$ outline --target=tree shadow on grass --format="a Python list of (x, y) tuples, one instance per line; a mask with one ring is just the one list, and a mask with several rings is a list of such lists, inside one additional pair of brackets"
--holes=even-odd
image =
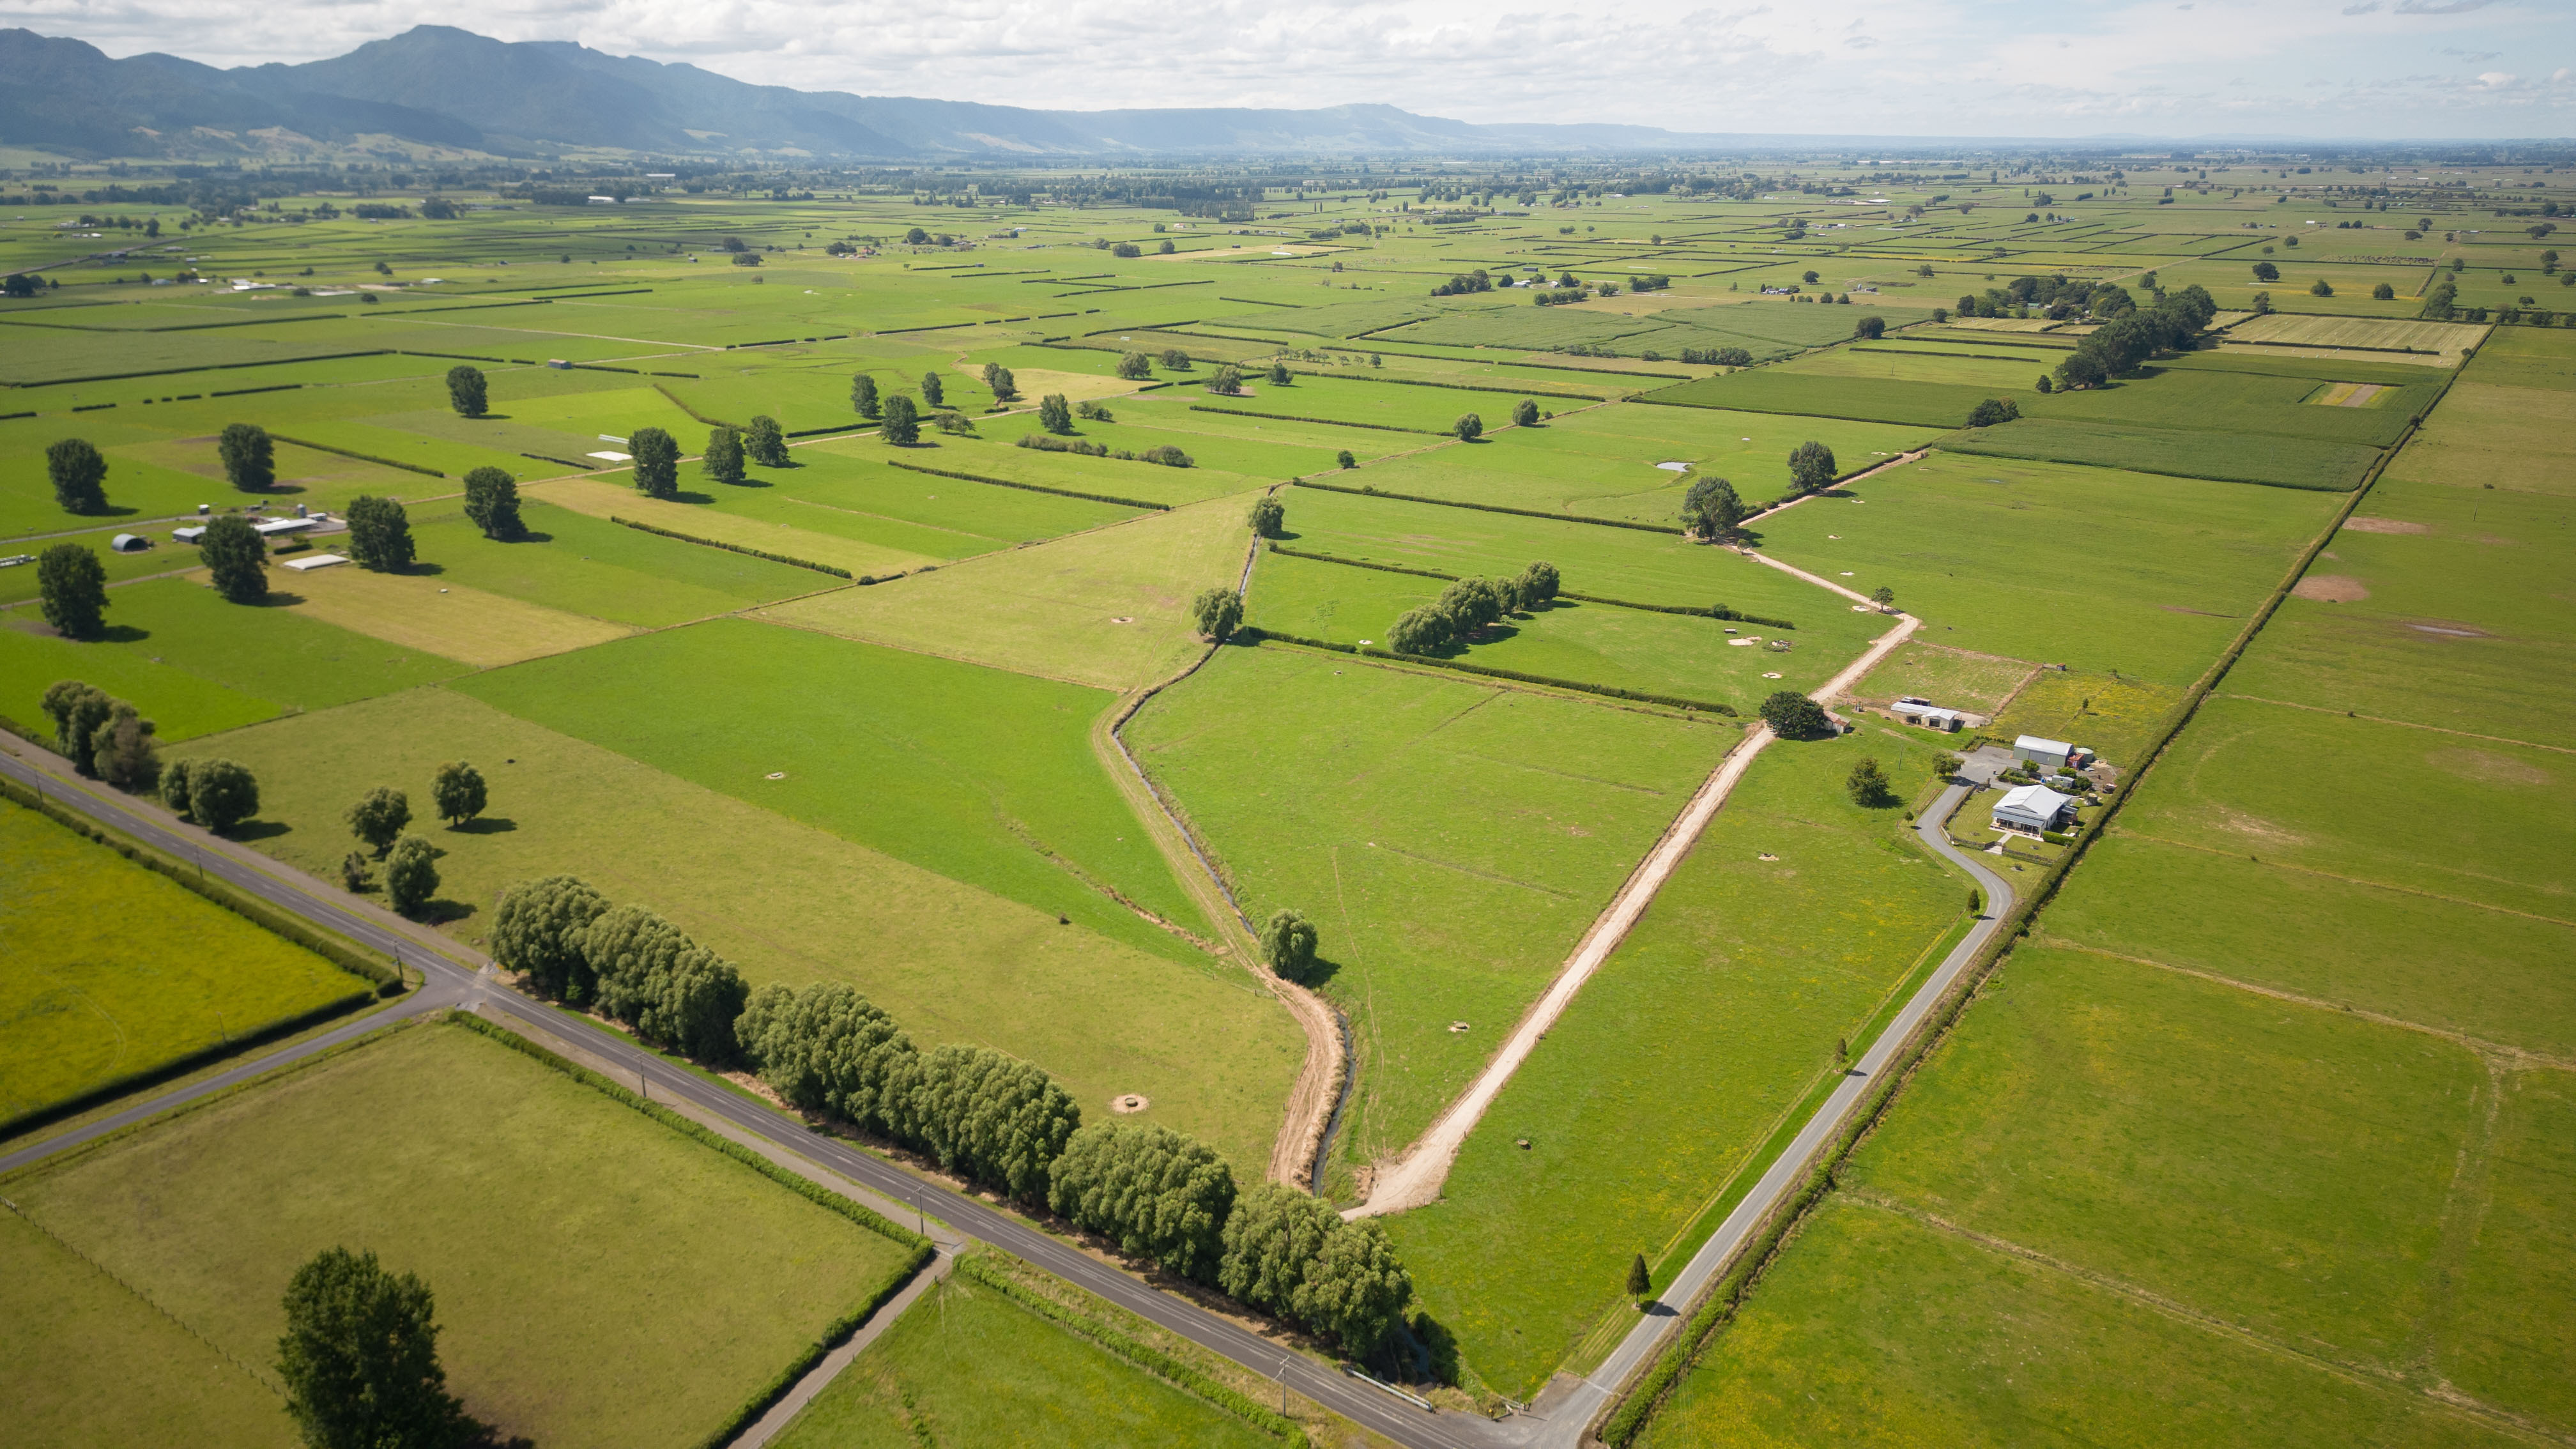
[(452, 832), (473, 835), (487, 835), (512, 832), (517, 828), (514, 820), (504, 817), (487, 817), (477, 818), (447, 827)]
[(104, 627), (96, 637), (96, 642), (124, 644), (138, 643), (151, 637), (151, 631), (130, 625), (112, 624)]
[(715, 499), (713, 495), (691, 491), (677, 491), (670, 495), (667, 501), (693, 505), (704, 505), (713, 503)]
[(271, 588), (262, 598), (251, 603), (251, 607), (270, 608), (291, 608), (307, 602), (305, 596), (288, 591)]
[(224, 834), (222, 838), (238, 843), (250, 843), (271, 839), (291, 833), (293, 827), (283, 822), (255, 819), (237, 824)]
[(1319, 989), (1336, 976), (1342, 968), (1341, 964), (1318, 954), (1305, 969), (1291, 978), (1309, 989)]
[(438, 926), (472, 917), (477, 909), (474, 905), (444, 898), (435, 898), (418, 907), (409, 918), (425, 925)]
[(554, 541), (554, 535), (543, 531), (524, 529), (515, 535), (502, 539), (490, 540), (506, 544), (529, 543), (550, 543)]

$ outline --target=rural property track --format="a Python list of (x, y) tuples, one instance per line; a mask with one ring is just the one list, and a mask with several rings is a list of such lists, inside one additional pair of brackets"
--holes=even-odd
[[(1366, 1201), (1343, 1215), (1355, 1219), (1424, 1206), (1435, 1200), (1467, 1136), (1538, 1043), (1638, 921), (1675, 868), (1683, 861), (1752, 761), (1775, 737), (1767, 725), (1758, 725), (1725, 756), (1581, 940), (1545, 994), (1524, 1016), (1487, 1066), (1400, 1160), (1377, 1178)], [(1918, 628), (1920, 620), (1901, 615), (1897, 626), (1876, 640), (1860, 656), (1810, 694), (1824, 704), (1843, 693)], [(1801, 573), (1801, 577), (1857, 599), (1859, 595)]]

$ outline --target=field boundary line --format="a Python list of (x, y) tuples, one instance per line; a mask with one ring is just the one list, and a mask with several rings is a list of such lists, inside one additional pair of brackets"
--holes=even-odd
[(1888, 461), (1833, 481), (1823, 488), (1808, 491), (1786, 500), (1778, 501), (1745, 517), (1741, 523), (1748, 524), (1855, 483), (1861, 482), (1898, 467), (1919, 461), (1935, 450), (1935, 445), (1927, 444), (1920, 448), (1901, 453)]
[(285, 1390), (115, 1272), (41, 1223), (11, 1199), (0, 1195), (0, 1206), (95, 1272), (106, 1278), (134, 1299), (199, 1341), (221, 1358), (243, 1372), (282, 1400), (286, 1398)]
[[(2398, 883), (2347, 875), (2279, 860), (2264, 860), (2249, 853), (2246, 858), (2250, 863), (2336, 880), (2355, 885), (2390, 890), (2561, 926), (2576, 927), (2576, 921), (2450, 895)], [(2159, 844), (2234, 859), (2237, 852), (2152, 834), (2124, 826), (2122, 834)]]
[(2225, 693), (2219, 697), (2375, 722), (2560, 753), (2576, 754), (2576, 747), (2572, 747), (2455, 729), (2413, 721), (2373, 715), (2365, 716), (2353, 711), (2335, 711), (2330, 708), (2239, 693)]
[(2548, 1069), (2576, 1071), (2576, 1058), (2557, 1057), (2451, 1029), (2247, 981), (2211, 971), (2114, 951), (2042, 931), (2029, 937), (2029, 946), (2072, 950), (2191, 977), (2284, 1002), (2448, 1040), (2493, 1063), (2500, 1061), (2516, 1069)]

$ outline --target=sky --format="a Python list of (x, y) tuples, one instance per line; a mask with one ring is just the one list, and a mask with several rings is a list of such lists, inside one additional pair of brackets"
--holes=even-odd
[(374, 0), (0, 0), (0, 24), (84, 39), (117, 56), (159, 50), (222, 66), (322, 58), (433, 18), (507, 40), (571, 40), (615, 54), (685, 62), (754, 83), (1069, 109), (1170, 106), (1319, 106), (1370, 101), (1472, 122), (1620, 122), (1699, 132), (2012, 137), (2274, 135), (2337, 139), (2576, 137), (2576, 3), (2565, 0), (1799, 0), (1792, 4), (1613, 3), (1595, 8), (1523, 8), (1464, 0), (1200, 0), (1179, 6), (1126, 0), (915, 0), (495, 0), (461, 15)]

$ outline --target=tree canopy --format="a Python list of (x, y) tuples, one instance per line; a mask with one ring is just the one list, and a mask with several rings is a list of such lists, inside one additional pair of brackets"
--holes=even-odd
[(1810, 440), (1799, 444), (1788, 456), (1788, 466), (1794, 486), (1802, 493), (1814, 492), (1832, 485), (1838, 471), (1837, 462), (1831, 449), (1821, 441)]
[(518, 538), (524, 533), (517, 483), (507, 471), (490, 465), (470, 470), (464, 477), (465, 514), (488, 539), (505, 540)]
[(719, 425), (712, 429), (701, 460), (702, 472), (716, 481), (729, 484), (741, 484), (745, 479), (745, 450), (740, 432), (729, 426)]
[(488, 410), (488, 385), (484, 373), (469, 364), (457, 364), (446, 373), (446, 381), (453, 410), (460, 416), (474, 418), (484, 417)]
[(1141, 351), (1127, 351), (1122, 354), (1116, 366), (1116, 375), (1123, 380), (1144, 380), (1151, 376), (1152, 361)]
[(606, 899), (576, 876), (557, 875), (519, 883), (504, 893), (498, 905), (488, 943), (492, 958), (506, 970), (525, 973), (541, 993), (579, 1006), (591, 1000), (596, 979), (584, 952), (583, 936), (589, 924), (610, 907)]
[(1254, 501), (1249, 511), (1248, 524), (1257, 535), (1267, 538), (1279, 538), (1284, 528), (1284, 505), (1274, 496), (1266, 493)]
[(854, 410), (859, 416), (873, 420), (880, 416), (880, 407), (878, 385), (873, 377), (865, 373), (854, 374), (851, 382), (850, 399)]
[(746, 1007), (749, 991), (736, 968), (645, 907), (630, 904), (613, 907), (591, 920), (583, 930), (580, 948), (596, 982), (594, 1000), (603, 1014), (632, 1026), (643, 1038), (672, 1045), (701, 1061), (723, 1064), (737, 1056), (736, 1020)]
[(1258, 939), (1263, 960), (1278, 974), (1293, 980), (1302, 978), (1312, 967), (1319, 941), (1317, 929), (1299, 911), (1284, 907), (1275, 911), (1262, 927)]
[(1714, 475), (1703, 475), (1694, 479), (1685, 494), (1680, 513), (1682, 525), (1690, 535), (1712, 539), (1723, 538), (1733, 533), (1750, 511), (1737, 494), (1728, 479)]
[(1453, 434), (1462, 441), (1473, 442), (1480, 438), (1484, 428), (1482, 420), (1478, 414), (1471, 412), (1460, 416), (1452, 425)]
[(1242, 614), (1242, 600), (1234, 590), (1221, 586), (1212, 586), (1195, 597), (1190, 605), (1190, 616), (1196, 632), (1216, 643), (1223, 644), (1240, 625)]
[(910, 397), (899, 393), (886, 399), (880, 431), (881, 438), (888, 443), (899, 446), (909, 446), (918, 442), (920, 432), (918, 413)]
[(1205, 1283), (1216, 1280), (1223, 1251), (1222, 1228), (1234, 1205), (1237, 1187), (1228, 1164), (1209, 1147), (1180, 1133), (1155, 1125), (1110, 1122), (1084, 1126), (1073, 1133), (1052, 1169), (1049, 1198), (1051, 1209), (1078, 1225), (1115, 1240), (1123, 1252), (1152, 1260), (1167, 1271)]
[[(204, 758), (181, 762), (164, 777), (164, 799), (210, 832), (220, 835), (259, 813), (260, 797), (255, 776), (247, 767), (225, 758)], [(172, 802), (171, 788), (177, 785), (181, 802)]]
[(404, 835), (394, 845), (386, 858), (385, 885), (389, 904), (397, 913), (408, 916), (415, 914), (432, 899), (441, 881), (435, 865), (438, 852), (427, 840), (416, 835)]
[(1831, 722), (1820, 704), (1806, 695), (1792, 690), (1781, 690), (1769, 695), (1759, 708), (1760, 716), (1779, 737), (1793, 739), (1815, 738), (1832, 732)]
[[(924, 372), (920, 381), (920, 388), (923, 404), (931, 408), (944, 406), (944, 378), (938, 370)], [(1001, 369), (1006, 376), (1008, 369)]]
[(355, 836), (382, 856), (393, 844), (412, 818), (405, 792), (384, 786), (373, 788), (349, 807), (343, 817)]
[(200, 561), (209, 570), (212, 587), (225, 599), (236, 604), (259, 602), (267, 597), (265, 542), (243, 515), (226, 513), (210, 520), (199, 540)]
[(1971, 410), (1966, 422), (1967, 428), (1982, 428), (2020, 419), (2021, 414), (2016, 401), (2009, 398), (1989, 398), (1982, 401)]
[(265, 429), (253, 424), (233, 423), (224, 428), (218, 438), (218, 455), (230, 484), (241, 491), (262, 491), (275, 483), (273, 442)]
[(108, 464), (102, 453), (86, 439), (64, 438), (47, 447), (47, 467), (55, 498), (60, 507), (74, 514), (102, 513), (108, 506), (103, 484), (108, 472)]
[(648, 426), (636, 429), (630, 437), (628, 447), (634, 462), (634, 476), (637, 488), (648, 496), (664, 499), (675, 498), (677, 491), (679, 449), (675, 439), (664, 429)]
[(1065, 395), (1051, 392), (1040, 399), (1038, 415), (1041, 426), (1049, 432), (1057, 434), (1070, 434), (1073, 430), (1074, 422), (1070, 405)]
[(367, 570), (379, 572), (402, 572), (414, 563), (415, 545), (408, 528), (407, 513), (402, 503), (393, 498), (361, 495), (351, 501), (346, 510), (351, 559)]
[(288, 1411), (310, 1449), (463, 1449), (486, 1433), (445, 1389), (445, 1375), (435, 1350), (438, 1336), (432, 1291), (416, 1275), (385, 1272), (373, 1251), (358, 1254), (337, 1247), (322, 1251), (295, 1272), (283, 1297), (287, 1331), (278, 1341), (277, 1369), (285, 1387)]
[(750, 421), (743, 442), (744, 449), (750, 460), (764, 467), (777, 468), (789, 466), (792, 460), (781, 426), (775, 418), (765, 415), (755, 415)]
[(43, 619), (65, 637), (76, 639), (94, 638), (104, 628), (104, 612), (109, 606), (104, 565), (94, 551), (81, 544), (67, 541), (50, 545), (38, 558), (38, 579)]
[(466, 823), (481, 813), (488, 803), (486, 780), (471, 763), (459, 760), (445, 763), (438, 767), (433, 780), (433, 797), (439, 816), (452, 826)]

